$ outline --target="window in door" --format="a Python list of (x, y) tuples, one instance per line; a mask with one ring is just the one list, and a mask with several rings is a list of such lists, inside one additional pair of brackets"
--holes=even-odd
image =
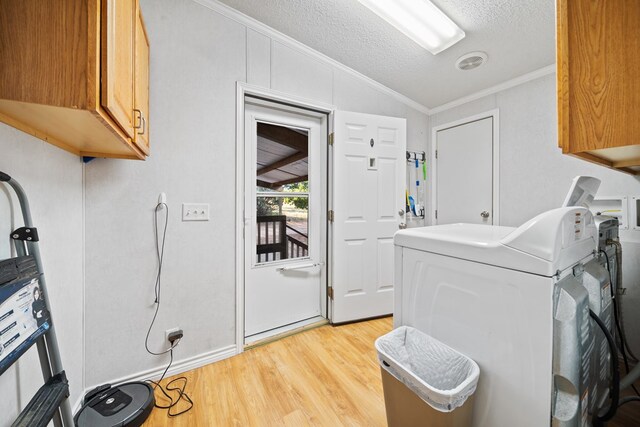
[(288, 259), (308, 258), (309, 254), (309, 235), (308, 230), (309, 204), (308, 157), (308, 130), (266, 123), (257, 123), (256, 175), (256, 264), (261, 264)]

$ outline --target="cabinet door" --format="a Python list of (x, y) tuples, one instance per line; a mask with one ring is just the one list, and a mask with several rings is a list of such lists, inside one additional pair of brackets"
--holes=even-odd
[(102, 93), (101, 97), (102, 105), (128, 136), (134, 139), (134, 127), (140, 124), (135, 124), (134, 103), (134, 48), (136, 0), (102, 0)]
[(633, 174), (640, 174), (640, 81), (640, 30), (640, 0), (625, 1), (557, 0), (557, 64), (558, 112), (559, 122), (558, 131), (559, 143), (564, 153), (572, 154), (592, 162)]
[(135, 55), (135, 110), (137, 117), (137, 126), (136, 133), (134, 141), (140, 150), (147, 155), (149, 154), (149, 73), (149, 43), (145, 27), (139, 7), (136, 16)]

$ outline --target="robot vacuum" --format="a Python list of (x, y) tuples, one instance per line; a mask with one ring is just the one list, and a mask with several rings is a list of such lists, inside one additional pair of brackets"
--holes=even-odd
[(109, 384), (98, 387), (87, 394), (84, 399), (84, 404), (74, 418), (76, 427), (139, 427), (147, 419), (155, 405), (155, 399), (153, 389), (147, 382), (130, 382), (113, 387)]

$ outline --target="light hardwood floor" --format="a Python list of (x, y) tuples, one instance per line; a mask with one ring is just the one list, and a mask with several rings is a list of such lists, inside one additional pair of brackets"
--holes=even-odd
[[(168, 418), (164, 410), (155, 409), (145, 426), (337, 426), (386, 426), (386, 419), (380, 374), (374, 346), (374, 340), (392, 329), (392, 318), (384, 318), (365, 322), (339, 326), (324, 326), (252, 349), (237, 356), (185, 373), (189, 381), (188, 392), (196, 404), (190, 412), (175, 418)], [(159, 405), (167, 403), (158, 398)]]
[[(329, 427), (352, 426), (373, 427), (386, 425), (386, 419), (380, 372), (374, 347), (374, 340), (392, 329), (392, 318), (385, 318), (335, 327), (327, 325), (295, 335), (246, 351), (242, 354), (183, 374), (189, 379), (187, 391), (196, 404), (190, 412), (175, 418), (168, 418), (165, 410), (155, 409), (144, 426), (187, 426), (191, 427), (210, 426), (240, 426), (244, 427), (263, 426), (325, 426)], [(608, 427), (625, 427), (640, 426), (640, 404), (630, 403), (619, 410), (618, 414)], [(167, 404), (157, 391), (158, 404)]]

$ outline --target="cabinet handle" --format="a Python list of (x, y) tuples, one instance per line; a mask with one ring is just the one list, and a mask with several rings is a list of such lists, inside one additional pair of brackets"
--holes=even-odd
[(146, 121), (144, 116), (142, 114), (140, 117), (141, 119), (142, 131), (137, 134), (141, 135), (145, 134), (146, 130)]
[(137, 114), (137, 125), (134, 125), (134, 129), (139, 129), (142, 125), (142, 114), (141, 110), (137, 109), (132, 110)]

